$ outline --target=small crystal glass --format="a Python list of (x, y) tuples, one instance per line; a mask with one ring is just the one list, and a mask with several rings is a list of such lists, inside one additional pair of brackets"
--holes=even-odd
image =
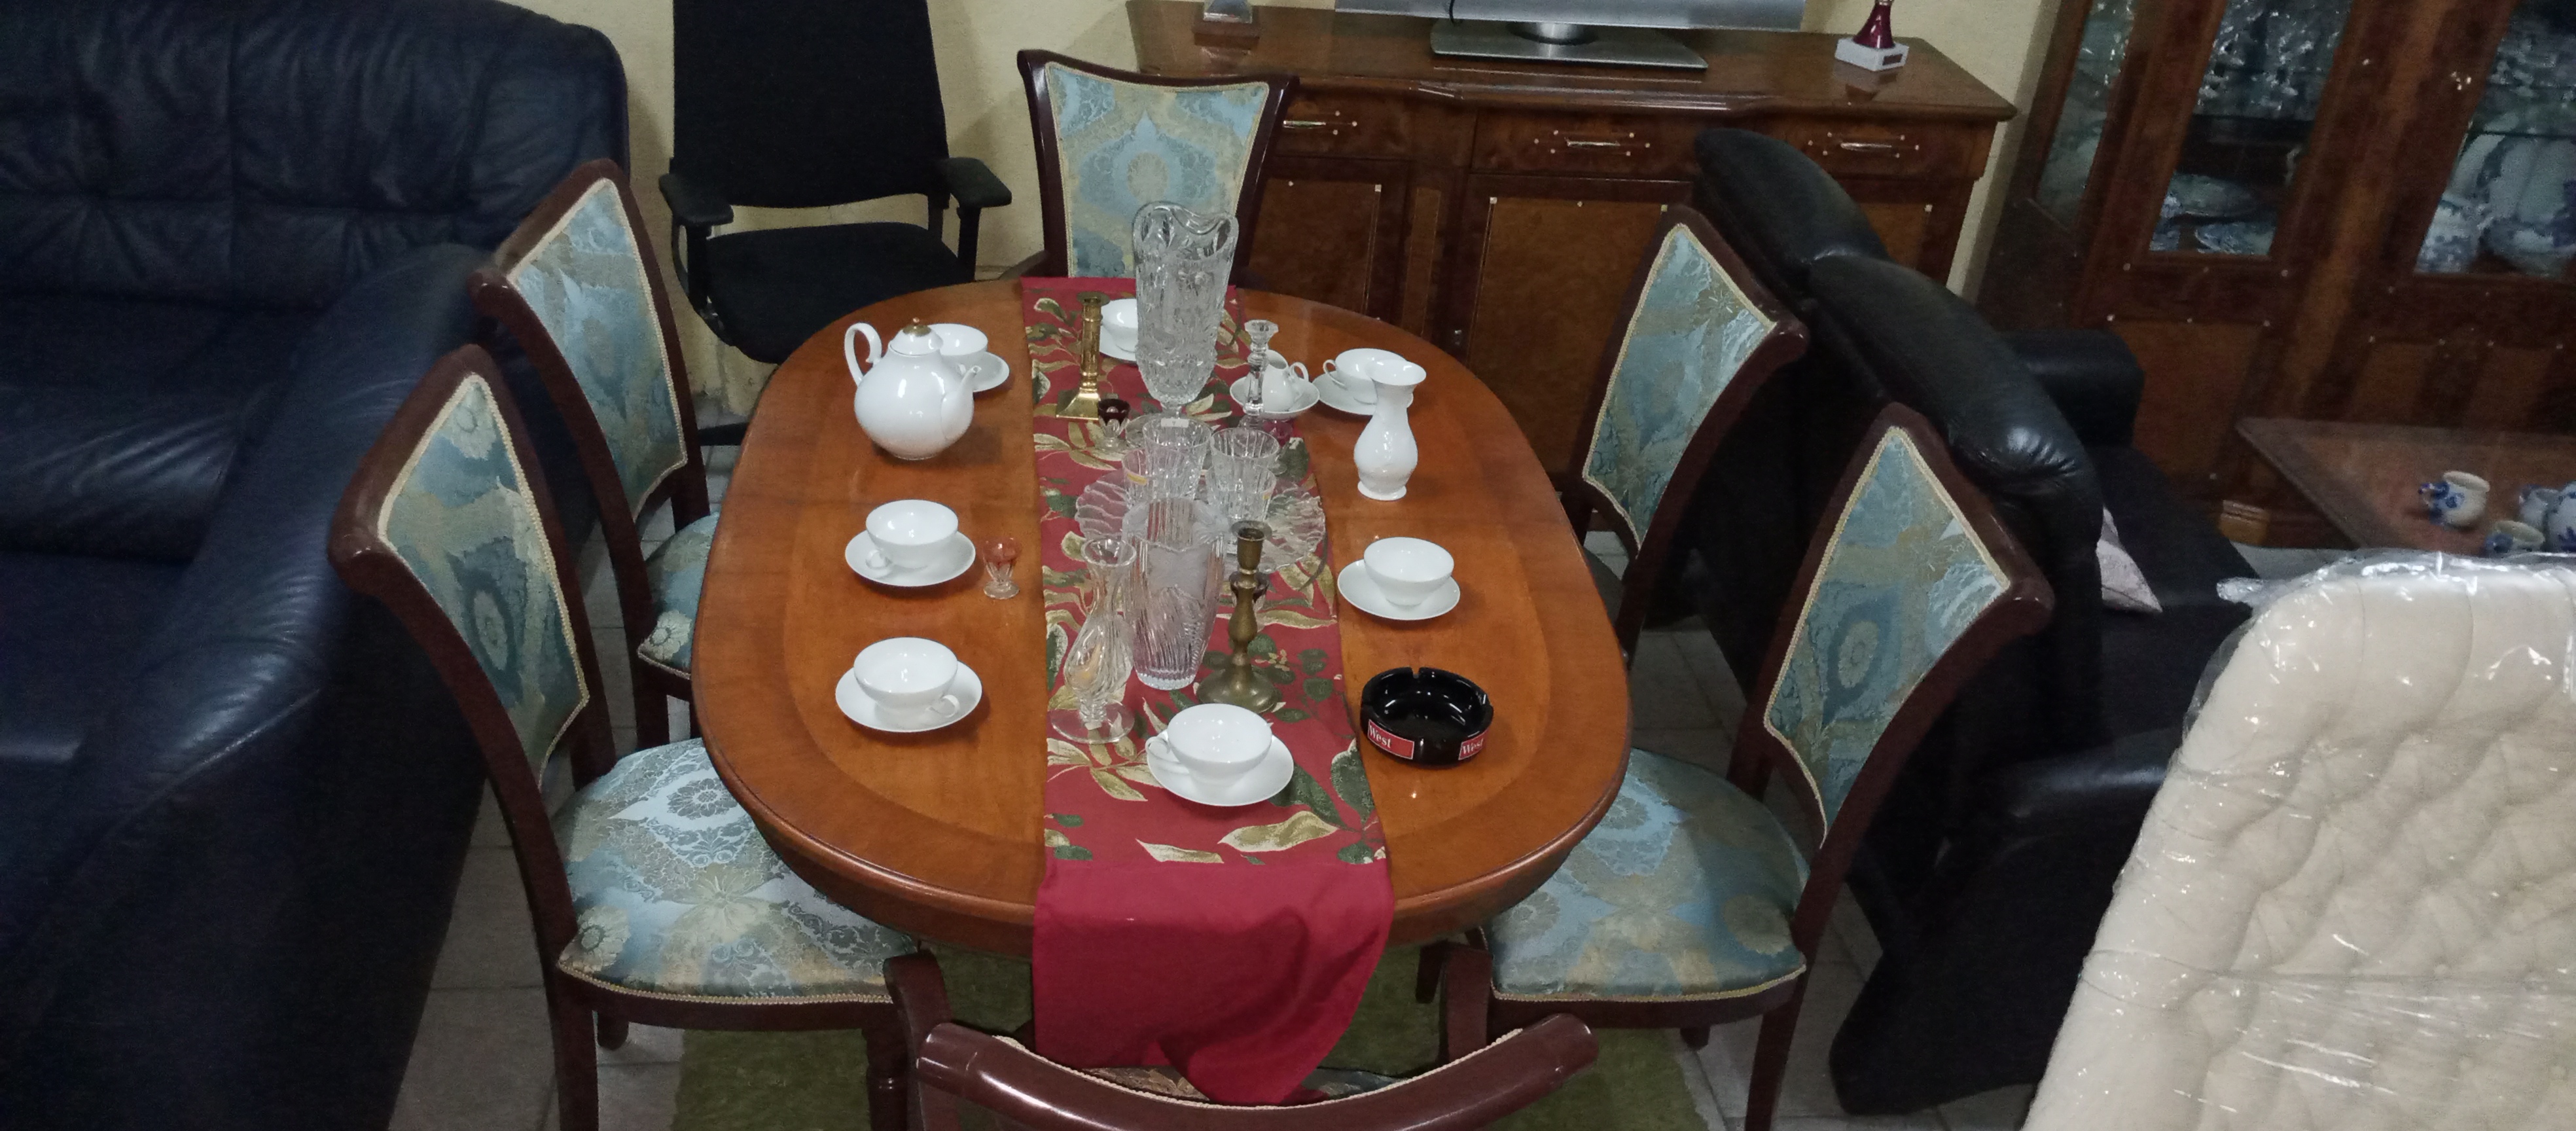
[(1132, 414), (1131, 406), (1123, 398), (1107, 397), (1100, 402), (1097, 449), (1103, 454), (1113, 458), (1122, 457), (1127, 450), (1125, 430)]
[(1135, 663), (1135, 623), (1140, 543), (1123, 535), (1085, 539), (1082, 554), (1087, 584), (1085, 618), (1062, 661), (1062, 674), (1075, 706), (1048, 712), (1050, 729), (1063, 738), (1088, 744), (1110, 744), (1129, 734), (1134, 716), (1122, 703)]
[(1209, 468), (1210, 493), (1228, 522), (1265, 519), (1269, 501), (1276, 487), (1280, 441), (1265, 430), (1257, 427), (1233, 427), (1215, 433), (1211, 445)]
[(1181, 415), (1154, 415), (1130, 424), (1127, 438), (1132, 447), (1143, 455), (1141, 469), (1132, 460), (1124, 464), (1132, 485), (1137, 482), (1140, 469), (1145, 490), (1155, 498), (1195, 497), (1215, 429), (1210, 424)]
[(1013, 577), (1013, 570), (1020, 551), (1018, 540), (1011, 535), (1000, 535), (979, 544), (987, 576), (982, 592), (988, 597), (996, 599), (1010, 599), (1018, 596), (1021, 591)]

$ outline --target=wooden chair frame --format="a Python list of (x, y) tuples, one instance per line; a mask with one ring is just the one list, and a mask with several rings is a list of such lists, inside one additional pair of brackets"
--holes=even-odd
[(1744, 261), (1704, 215), (1685, 205), (1669, 205), (1630, 284), (1617, 325), (1620, 331), (1603, 352), (1584, 419), (1583, 441), (1567, 470), (1554, 476), (1570, 524), (1580, 541), (1597, 511), (1612, 508), (1601, 490), (1582, 478), (1616, 369), (1628, 343), (1628, 333), (1671, 231), (1685, 227), (1708, 249), (1726, 276), (1773, 325), (1714, 401), (1680, 457), (1670, 483), (1649, 520), (1642, 545), (1622, 523), (1613, 526), (1630, 559), (1620, 583), (1620, 602), (1612, 620), (1623, 655), (1631, 657), (1671, 558), (1675, 540), (1716, 451), (1754, 397), (1778, 371), (1804, 354), (1810, 340), (1806, 327), (1756, 279)]
[[(396, 413), (360, 465), (335, 515), (328, 546), (333, 566), (348, 586), (390, 608), (424, 650), (456, 700), (480, 749), (511, 840), (529, 904), (552, 1029), (562, 1126), (569, 1131), (596, 1131), (597, 1067), (592, 1042), (613, 1049), (623, 1045), (629, 1023), (712, 1030), (860, 1029), (866, 1038), (870, 1095), (876, 1131), (896, 1131), (903, 1126), (908, 1079), (900, 1026), (891, 1001), (711, 1001), (616, 989), (561, 972), (555, 961), (578, 932), (566, 866), (554, 833), (541, 782), (497, 691), (446, 613), (374, 526), (412, 452), (456, 389), (469, 378), (481, 378), (489, 388), (536, 506), (564, 597), (578, 669), (593, 692), (600, 688), (599, 668), (574, 563), (519, 411), (489, 353), (469, 344), (440, 359)], [(618, 762), (603, 698), (593, 693), (567, 724), (562, 740), (576, 787), (589, 785)]]
[[(1792, 785), (1804, 811), (1822, 816), (1823, 804), (1797, 756), (1763, 722), (1810, 593), (1839, 523), (1884, 435), (1893, 430), (1906, 434), (2006, 576), (2005, 588), (1917, 682), (1888, 723), (1819, 843), (1805, 830), (1792, 831), (1810, 858), (1810, 874), (1790, 921), (1790, 934), (1807, 967), (1792, 979), (1741, 997), (1683, 1000), (1521, 1000), (1492, 998), (1488, 1031), (1502, 1032), (1550, 1014), (1567, 1012), (1599, 1028), (1677, 1028), (1694, 1048), (1706, 1044), (1708, 1027), (1759, 1016), (1763, 1019), (1751, 1076), (1744, 1128), (1767, 1131), (1817, 949), (1851, 862), (1875, 813), (1912, 751), (1964, 684), (2003, 646), (2046, 625), (2054, 602), (2043, 575), (1949, 458), (1945, 444), (1921, 414), (1892, 403), (1880, 411), (1842, 477), (1810, 544), (1738, 732), (1727, 781), (1758, 799), (1775, 771)], [(1426, 948), (1416, 996), (1429, 1001), (1444, 962), (1456, 960), (1456, 943)], [(1482, 948), (1480, 932), (1467, 946)]]
[(1025, 85), (1038, 166), (1045, 247), (1041, 252), (1011, 269), (1009, 275), (1064, 276), (1069, 266), (1069, 243), (1059, 147), (1045, 67), (1051, 63), (1110, 81), (1178, 89), (1261, 84), (1269, 86), (1233, 213), (1238, 223), (1238, 242), (1231, 274), (1234, 285), (1252, 286), (1245, 278), (1253, 248), (1262, 188), (1262, 177), (1287, 101), (1296, 84), (1295, 76), (1284, 73), (1253, 73), (1194, 79), (1159, 76), (1105, 67), (1051, 51), (1030, 49), (1017, 52), (1017, 62)]
[[(647, 582), (639, 521), (660, 503), (670, 503), (674, 533), (710, 513), (706, 471), (697, 431), (692, 389), (659, 264), (624, 170), (604, 157), (581, 165), (499, 246), (490, 265), (474, 272), (467, 285), (475, 307), (510, 331), (533, 363), (570, 435), (595, 499), (625, 629), (638, 747), (650, 747), (670, 742), (667, 699), (691, 703), (691, 728), (694, 732), (693, 682), (689, 676), (643, 659), (637, 649), (657, 621), (653, 597)], [(604, 432), (560, 347), (509, 277), (540, 240), (598, 181), (613, 181), (643, 263), (677, 405), (685, 464), (658, 483), (631, 511)]]
[(928, 955), (903, 956), (889, 962), (889, 980), (919, 1082), (917, 1126), (933, 1131), (955, 1131), (960, 1098), (971, 1101), (1030, 1131), (1090, 1131), (1184, 1127), (1223, 1131), (1470, 1131), (1555, 1091), (1596, 1059), (1597, 1044), (1588, 1027), (1575, 1018), (1556, 1014), (1497, 1042), (1489, 1041), (1482, 1018), (1482, 989), (1490, 979), (1481, 954), (1460, 954), (1446, 974), (1451, 992), (1442, 1019), (1442, 1068), (1371, 1092), (1312, 1105), (1231, 1108), (1140, 1093), (1060, 1066), (1021, 1046), (953, 1023), (938, 963)]

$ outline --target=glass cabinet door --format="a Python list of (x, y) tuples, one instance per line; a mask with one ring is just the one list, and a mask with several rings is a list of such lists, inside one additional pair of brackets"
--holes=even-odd
[(2238, 256), (2268, 256), (2300, 158), (2305, 154), (2353, 0), (2230, 0), (2223, 12), (2188, 131), (2150, 243), (2151, 250)]
[(2524, 0), (2511, 16), (2468, 131), (2418, 256), (2417, 271), (2436, 274), (2489, 273), (2564, 279), (2576, 254), (2576, 0)]
[(2036, 192), (2038, 205), (2070, 229), (2076, 225), (2105, 128), (2112, 91), (2128, 49), (2137, 0), (2094, 0), (2081, 32), (2076, 58)]

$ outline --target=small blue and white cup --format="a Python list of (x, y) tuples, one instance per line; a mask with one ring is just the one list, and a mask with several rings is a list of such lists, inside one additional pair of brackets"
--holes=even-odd
[(2536, 552), (2541, 549), (2547, 538), (2539, 528), (2514, 520), (2499, 520), (2491, 528), (2483, 547), (2485, 555), (2491, 557), (2502, 557), (2520, 553)]
[(2419, 489), (2419, 497), (2433, 519), (2456, 529), (2472, 529), (2484, 513), (2489, 485), (2483, 478), (2466, 472), (2448, 471), (2439, 481), (2424, 483)]
[(2535, 529), (2546, 529), (2552, 511), (2558, 506), (2564, 494), (2559, 488), (2535, 485), (2528, 485), (2521, 490), (2518, 517), (2520, 522)]

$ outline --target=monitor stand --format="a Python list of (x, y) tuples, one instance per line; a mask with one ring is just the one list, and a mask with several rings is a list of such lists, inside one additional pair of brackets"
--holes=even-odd
[(1650, 29), (1554, 23), (1511, 24), (1498, 22), (1437, 20), (1430, 30), (1430, 48), (1435, 55), (1534, 62), (1553, 62), (1705, 70), (1708, 63), (1697, 51), (1665, 32)]

